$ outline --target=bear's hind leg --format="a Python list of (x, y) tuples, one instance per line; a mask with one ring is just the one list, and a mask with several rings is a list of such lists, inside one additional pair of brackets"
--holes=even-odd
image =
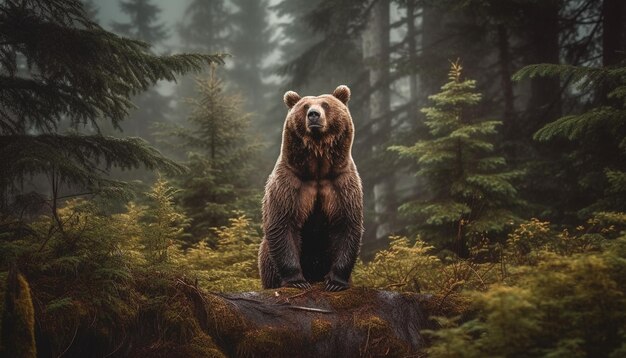
[(269, 253), (269, 248), (267, 240), (263, 240), (260, 246), (259, 255), (259, 272), (261, 279), (263, 289), (273, 288), (277, 288), (281, 287), (281, 280), (279, 276), (278, 272), (271, 260)]

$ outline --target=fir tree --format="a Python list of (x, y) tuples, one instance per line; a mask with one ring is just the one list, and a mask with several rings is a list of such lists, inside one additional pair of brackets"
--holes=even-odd
[(143, 229), (141, 242), (145, 249), (145, 255), (149, 264), (166, 264), (171, 262), (172, 258), (171, 252), (176, 250), (178, 244), (184, 236), (184, 232), (188, 224), (188, 220), (185, 214), (178, 209), (174, 203), (174, 198), (176, 191), (166, 180), (159, 178), (148, 194), (151, 204), (144, 213), (144, 219), (147, 223)]
[(181, 190), (176, 199), (191, 218), (191, 232), (194, 238), (201, 238), (209, 234), (209, 229), (226, 225), (234, 210), (243, 210), (256, 217), (259, 205), (259, 192), (258, 171), (255, 171), (255, 162), (258, 158), (258, 145), (249, 132), (250, 116), (242, 111), (240, 98), (235, 95), (229, 95), (225, 93), (222, 81), (217, 78), (213, 68), (208, 79), (196, 79), (198, 97), (187, 100), (192, 108), (187, 127), (163, 127), (159, 135), (166, 138), (175, 137), (179, 142), (169, 142), (188, 152), (186, 164), (191, 171), (176, 179), (177, 185)]
[(162, 23), (158, 22), (161, 9), (157, 6), (152, 4), (150, 0), (120, 0), (119, 2), (122, 12), (130, 16), (128, 23), (115, 22), (112, 24), (114, 31), (128, 37), (140, 40), (152, 44), (156, 44), (164, 41), (167, 37), (167, 31)]
[(268, 5), (268, 0), (233, 0), (233, 4), (239, 9), (231, 16), (235, 27), (230, 46), (229, 51), (233, 56), (233, 67), (228, 76), (237, 86), (247, 100), (246, 110), (258, 113), (265, 113), (268, 106), (267, 102), (268, 87), (263, 81), (265, 67), (263, 63), (267, 56), (272, 52), (273, 44), (271, 38), (272, 34), (269, 26), (267, 9)]
[[(113, 22), (112, 27), (115, 32), (123, 36), (149, 43), (154, 46), (162, 44), (168, 37), (168, 33), (166, 28), (159, 18), (161, 10), (158, 6), (154, 5), (151, 0), (120, 0), (119, 2), (122, 12), (129, 16), (129, 22)], [(132, 99), (137, 109), (131, 112), (129, 120), (124, 127), (124, 132), (128, 135), (141, 136), (151, 142), (150, 129), (155, 123), (163, 122), (170, 112), (169, 104), (170, 98), (159, 93), (155, 88), (151, 88)]]
[(429, 97), (435, 106), (422, 109), (432, 138), (420, 141), (411, 147), (397, 146), (389, 148), (402, 156), (415, 159), (419, 167), (417, 176), (425, 179), (427, 186), (424, 190), (430, 194), (427, 200), (407, 202), (400, 207), (400, 211), (408, 215), (416, 217), (419, 223), (415, 226), (427, 241), (449, 248), (456, 248), (458, 253), (463, 254), (469, 239), (477, 239), (503, 231), (507, 223), (516, 218), (511, 209), (517, 201), (517, 191), (511, 182), (522, 173), (502, 170), (505, 165), (504, 158), (495, 154), (493, 142), (489, 138), (497, 133), (496, 128), (502, 122), (474, 119), (471, 110), (481, 101), (481, 95), (475, 90), (476, 84), (475, 80), (462, 79), (462, 67), (458, 61), (453, 63), (449, 75), (449, 82), (442, 86), (441, 92)]
[(226, 46), (228, 37), (232, 32), (232, 26), (228, 21), (229, 17), (229, 13), (223, 0), (210, 1), (202, 0), (192, 0), (187, 7), (183, 21), (178, 26), (178, 31), (185, 48), (195, 51), (223, 51)]
[(322, 0), (307, 1), (303, 0), (284, 0), (274, 6), (279, 16), (285, 16), (290, 19), (282, 24), (285, 41), (282, 42), (281, 51), (284, 55), (285, 60), (278, 69), (279, 74), (287, 75), (290, 81), (289, 86), (301, 88), (307, 85), (307, 90), (311, 92), (324, 93), (329, 88), (333, 88), (339, 83), (355, 83), (363, 73), (362, 53), (359, 44), (360, 36), (370, 4), (366, 2)]
[[(155, 56), (149, 50), (149, 44), (120, 37), (104, 30), (90, 19), (79, 0), (35, 0), (27, 2), (8, 0), (0, 3), (0, 64), (0, 157), (8, 159), (1, 162), (0, 200), (5, 210), (12, 193), (17, 193), (24, 179), (40, 173), (46, 173), (50, 179), (52, 194), (51, 205), (55, 211), (60, 187), (81, 187), (90, 192), (119, 191), (125, 184), (105, 178), (107, 170), (113, 167), (128, 169), (143, 166), (152, 169), (179, 170), (179, 166), (163, 157), (140, 138), (115, 138), (102, 135), (99, 130), (101, 124), (109, 122), (118, 129), (132, 107), (130, 97), (146, 90), (160, 80), (174, 80), (176, 75), (199, 70), (207, 63), (223, 62), (220, 55), (183, 54), (168, 56)], [(68, 132), (61, 132), (62, 127), (70, 128)]]
[(93, 0), (85, 0), (81, 1), (83, 2), (84, 9), (89, 18), (93, 21), (96, 22), (98, 21), (97, 17), (99, 10), (99, 8), (95, 5)]
[(192, 273), (198, 276), (201, 285), (209, 290), (222, 292), (245, 291), (260, 289), (260, 280), (258, 272), (258, 249), (261, 239), (251, 220), (239, 212), (235, 217), (231, 218), (228, 225), (212, 229), (217, 239), (214, 249), (206, 241), (202, 241), (187, 250), (185, 257), (185, 263), (192, 269)]
[(519, 80), (528, 77), (559, 76), (569, 82), (577, 84), (577, 90), (588, 99), (580, 113), (564, 116), (546, 125), (534, 134), (534, 139), (543, 142), (553, 142), (565, 139), (577, 144), (561, 158), (567, 165), (567, 175), (573, 176), (576, 180), (572, 191), (563, 194), (580, 200), (573, 204), (579, 215), (585, 217), (599, 211), (626, 211), (626, 121), (626, 67), (596, 68), (548, 64), (538, 64), (523, 68), (514, 75), (514, 79)]

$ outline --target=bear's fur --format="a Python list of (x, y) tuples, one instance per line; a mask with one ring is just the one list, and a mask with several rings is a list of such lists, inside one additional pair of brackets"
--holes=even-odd
[(351, 155), (354, 132), (353, 122), (347, 106), (350, 96), (349, 87), (341, 85), (330, 95), (300, 97), (296, 92), (288, 91), (284, 96), (284, 101), (289, 109), (283, 128), (281, 152), (273, 171), (268, 179), (263, 200), (263, 227), (265, 235), (259, 251), (259, 269), (263, 287), (270, 288), (285, 286), (308, 288), (312, 282), (325, 281), (327, 291), (338, 291), (349, 287), (350, 276), (359, 252), (363, 230), (363, 210), (361, 181)]

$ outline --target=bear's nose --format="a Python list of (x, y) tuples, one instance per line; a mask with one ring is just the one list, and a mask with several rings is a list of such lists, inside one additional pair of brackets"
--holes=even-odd
[(308, 110), (307, 115), (308, 119), (311, 120), (319, 120), (320, 116), (321, 118), (321, 113), (315, 109), (312, 108)]

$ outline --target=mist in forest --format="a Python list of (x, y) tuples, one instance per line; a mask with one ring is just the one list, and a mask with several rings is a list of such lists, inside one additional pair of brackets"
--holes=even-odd
[[(281, 152), (283, 125), (291, 105), (283, 96), (289, 90), (301, 96), (331, 94), (345, 84), (352, 91), (347, 104), (354, 122), (354, 141), (350, 150), (363, 186), (363, 237), (352, 274), (344, 285), (366, 290), (356, 307), (341, 301), (337, 309), (367, 307), (368, 289), (412, 294), (424, 299), (415, 329), (420, 344), (406, 343), (379, 316), (334, 325), (322, 320), (306, 330), (320, 334), (317, 340), (353, 346), (361, 356), (375, 355), (370, 348), (393, 356), (411, 355), (417, 352), (433, 357), (559, 356), (617, 357), (626, 355), (626, 3), (623, 0), (0, 0), (0, 356), (231, 356), (264, 351), (258, 345), (268, 335), (284, 346), (309, 357), (290, 335), (275, 337), (276, 331), (238, 334), (240, 319), (220, 310), (229, 305), (260, 303), (240, 295), (225, 305), (221, 292), (262, 291), (257, 256), (264, 235), (261, 206), (267, 180)], [(348, 326), (366, 337), (364, 343), (337, 338), (336, 332)], [(208, 324), (207, 317), (223, 317), (227, 324), (219, 329)], [(301, 297), (280, 289), (268, 297)], [(353, 288), (343, 292), (349, 300)]]

